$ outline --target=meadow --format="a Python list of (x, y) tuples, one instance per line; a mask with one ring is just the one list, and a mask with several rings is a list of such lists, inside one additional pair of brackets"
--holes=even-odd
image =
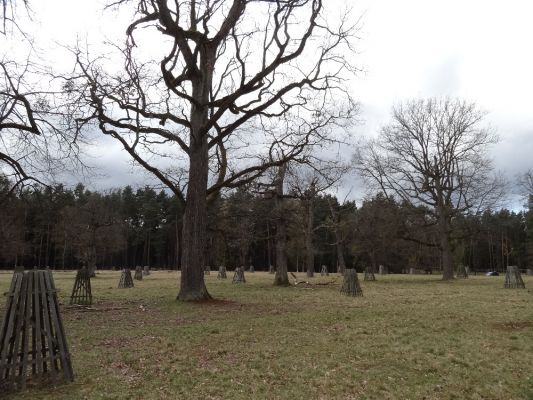
[[(101, 271), (92, 279), (93, 305), (89, 307), (72, 307), (68, 303), (76, 272), (72, 272), (53, 272), (62, 307), (62, 316), (76, 377), (74, 382), (45, 388), (33, 387), (15, 394), (1, 394), (3, 399), (288, 399), (533, 399), (533, 277), (523, 276), (527, 289), (503, 289), (504, 277), (472, 276), (465, 280), (442, 282), (439, 275), (378, 275), (375, 282), (361, 281), (364, 297), (345, 297), (338, 292), (343, 278), (337, 274), (309, 279), (310, 284), (280, 288), (272, 286), (273, 276), (265, 272), (246, 273), (247, 284), (231, 284), (232, 271), (226, 280), (218, 280), (215, 271), (206, 277), (208, 289), (215, 300), (196, 304), (176, 302), (179, 272), (155, 271), (129, 289), (117, 289), (120, 272)], [(4, 271), (0, 275), (0, 293), (7, 292), (12, 274)], [(307, 280), (304, 274), (296, 274), (300, 280)], [(2, 317), (5, 300), (0, 302)]]

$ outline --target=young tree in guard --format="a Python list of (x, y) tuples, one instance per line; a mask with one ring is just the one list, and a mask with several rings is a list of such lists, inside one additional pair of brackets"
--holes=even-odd
[(50, 378), (54, 383), (61, 379), (68, 381), (74, 381), (74, 376), (64, 330), (60, 314), (59, 305), (51, 271), (37, 270), (14, 274), (8, 294), (5, 313), (0, 330), (0, 390), (24, 389), (28, 380), (33, 382)]
[[(351, 65), (354, 54), (352, 41), (357, 23), (348, 25), (349, 16), (342, 12), (342, 20), (334, 27), (322, 0), (251, 0), (131, 1), (119, 0), (114, 4), (136, 11), (135, 20), (128, 26), (125, 46), (116, 46), (118, 56), (125, 61), (121, 72), (107, 73), (104, 61), (84, 59), (86, 51), (76, 51), (78, 70), (70, 82), (75, 82), (72, 94), (76, 99), (85, 99), (73, 129), (80, 130), (93, 123), (106, 135), (117, 140), (137, 163), (154, 175), (175, 194), (185, 207), (182, 238), (181, 280), (178, 300), (195, 301), (211, 298), (205, 286), (203, 270), (206, 262), (208, 200), (225, 188), (234, 188), (251, 182), (269, 170), (301, 157), (308, 147), (319, 145), (337, 132), (331, 128), (352, 119), (356, 107), (346, 87), (355, 70)], [(161, 46), (154, 47), (151, 32), (161, 35)], [(178, 172), (163, 169), (162, 165), (175, 165), (178, 158)], [(170, 163), (160, 157), (172, 158)]]
[(244, 267), (237, 267), (235, 270), (233, 278), (232, 283), (244, 283), (246, 282), (244, 274)]
[(14, 273), (23, 273), (24, 271), (24, 266), (20, 265), (16, 265), (18, 266), (15, 266)]
[(150, 275), (150, 267), (148, 266), (144, 266), (143, 271), (143, 275), (147, 276)]
[(382, 275), (386, 275), (388, 273), (387, 268), (383, 265), (379, 265), (379, 274)]
[(135, 270), (134, 277), (135, 280), (142, 280), (143, 278), (142, 268), (141, 266), (137, 266)]
[(525, 289), (525, 285), (522, 279), (520, 271), (517, 266), (507, 266), (504, 288), (520, 288)]
[(364, 277), (364, 281), (376, 281), (375, 275), (372, 266), (367, 266), (365, 269)]
[(529, 276), (533, 276), (533, 269), (527, 269), (526, 275)]
[(217, 279), (225, 279), (227, 278), (226, 267), (224, 266), (219, 266), (218, 271)]
[(344, 276), (344, 280), (340, 292), (345, 295), (352, 296), (363, 296), (363, 293), (359, 283), (357, 273), (355, 269), (346, 269)]
[(134, 287), (134, 285), (130, 269), (127, 268), (122, 270), (121, 276), (119, 281), (118, 288), (129, 288)]
[(465, 279), (468, 278), (468, 273), (466, 268), (464, 264), (460, 263), (459, 264), (457, 268), (457, 272), (456, 277), (459, 278)]
[(273, 265), (269, 265), (269, 274), (275, 274), (275, 269)]
[(204, 270), (204, 274), (206, 275), (210, 275), (211, 269), (212, 268), (208, 265), (206, 266), (205, 266)]
[(254, 273), (255, 271), (255, 269), (253, 265), (250, 265), (249, 270), (250, 273)]
[(431, 220), (425, 220), (424, 224), (432, 223), (437, 228), (443, 267), (443, 280), (454, 279), (451, 235), (453, 218), (469, 212), (477, 212), (495, 205), (504, 193), (504, 186), (500, 177), (492, 175), (491, 163), (488, 157), (489, 146), (497, 142), (497, 138), (491, 131), (480, 126), (484, 115), (474, 104), (459, 100), (430, 98), (432, 99), (410, 101), (393, 108), (393, 120), (391, 124), (382, 128), (378, 138), (364, 146), (355, 158), (355, 164), (360, 173), (389, 197), (394, 196), (413, 206), (414, 211), (419, 205), (431, 211)]
[(85, 305), (92, 305), (92, 295), (90, 277), (90, 272), (86, 267), (82, 267), (84, 268), (79, 269), (76, 275), (75, 281), (72, 292), (70, 300), (70, 304)]
[(321, 270), (321, 276), (329, 276), (329, 274), (328, 269), (326, 265), (322, 265)]

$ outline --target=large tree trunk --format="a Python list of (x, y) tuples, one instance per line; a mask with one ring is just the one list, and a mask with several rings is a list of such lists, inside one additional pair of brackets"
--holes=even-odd
[(206, 288), (204, 280), (204, 270), (206, 263), (207, 221), (208, 152), (207, 135), (204, 131), (208, 116), (208, 104), (214, 67), (215, 49), (203, 49), (200, 59), (200, 66), (201, 74), (192, 79), (192, 96), (198, 103), (191, 106), (190, 129), (189, 162), (189, 176), (187, 190), (185, 211), (183, 219), (182, 256), (180, 291), (176, 299), (183, 301), (197, 301), (211, 298)]
[(450, 240), (450, 232), (449, 227), (450, 223), (447, 218), (444, 212), (439, 212), (439, 220), (438, 227), (440, 239), (440, 246), (442, 257), (443, 280), (454, 280), (454, 274), (453, 261)]
[(313, 198), (309, 198), (306, 202), (307, 202), (307, 212), (304, 239), (305, 237), (306, 263), (307, 273), (307, 277), (314, 277), (314, 259), (313, 236), (313, 223), (314, 209)]
[(206, 194), (208, 171), (208, 157), (207, 144), (205, 140), (200, 148), (191, 149), (188, 189), (183, 224), (181, 273), (180, 290), (177, 299), (184, 301), (197, 301), (211, 298), (206, 288), (204, 280), (205, 256), (205, 244), (207, 240), (207, 199)]
[(284, 211), (283, 186), (286, 169), (285, 164), (279, 168), (279, 169), (276, 179), (276, 192), (275, 196), (276, 206), (276, 233), (275, 246), (276, 270), (274, 282), (274, 285), (279, 286), (285, 286), (289, 285), (286, 248), (287, 237), (286, 218)]

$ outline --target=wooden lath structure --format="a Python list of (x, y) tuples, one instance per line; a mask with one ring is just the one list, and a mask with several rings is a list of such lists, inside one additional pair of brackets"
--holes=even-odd
[(70, 300), (70, 304), (83, 305), (92, 305), (92, 295), (90, 278), (90, 274), (89, 270), (85, 266), (77, 272)]
[(56, 290), (51, 272), (43, 270), (34, 270), (14, 274), (12, 280), (6, 304), (5, 312), (0, 331), (0, 390), (10, 390), (25, 389), (28, 381), (37, 383), (47, 381), (56, 382), (60, 380), (73, 381), (74, 377), (66, 339), (60, 313)]

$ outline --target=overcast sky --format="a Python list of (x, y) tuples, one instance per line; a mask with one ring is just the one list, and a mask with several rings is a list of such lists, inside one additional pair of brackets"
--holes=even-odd
[[(354, 16), (363, 15), (359, 41), (356, 45), (360, 53), (354, 63), (363, 70), (353, 84), (353, 95), (362, 105), (361, 124), (354, 130), (357, 136), (374, 136), (381, 125), (389, 121), (391, 107), (402, 100), (421, 97), (438, 96), (460, 97), (477, 103), (480, 108), (488, 112), (486, 123), (495, 129), (502, 141), (493, 149), (494, 165), (511, 179), (517, 174), (533, 167), (533, 25), (533, 1), (525, 0), (401, 0), (346, 0), (353, 9)], [(33, 1), (35, 20), (34, 30), (50, 41), (73, 44), (76, 35), (83, 40), (88, 34), (92, 41), (104, 32), (109, 38), (123, 32), (125, 27), (117, 16), (102, 14), (100, 2), (65, 0)], [(131, 167), (128, 158), (118, 146), (109, 141), (104, 148), (98, 147), (99, 156), (91, 160), (92, 164), (104, 165), (107, 177), (94, 180), (93, 184), (103, 188), (149, 183), (148, 179)], [(351, 195), (360, 198), (364, 192), (359, 188), (354, 188)], [(349, 191), (353, 183), (347, 182), (340, 195)], [(509, 207), (518, 208), (516, 199)], [(326, 6), (331, 5), (331, 1), (325, 1)], [(122, 16), (125, 23), (129, 16)]]

